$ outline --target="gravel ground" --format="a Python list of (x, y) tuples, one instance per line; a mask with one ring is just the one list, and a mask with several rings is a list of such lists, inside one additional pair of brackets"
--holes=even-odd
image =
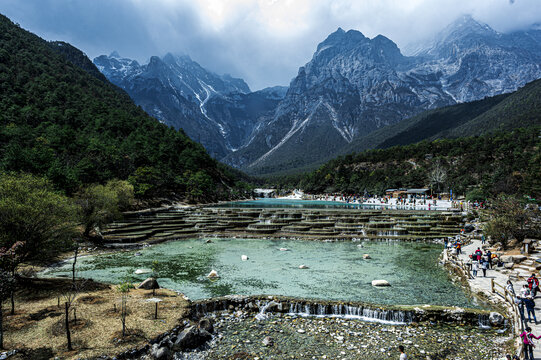
[(491, 330), (482, 330), (475, 328), (454, 326), (398, 325), (388, 325), (336, 318), (310, 318), (270, 315), (267, 319), (259, 321), (243, 313), (218, 315), (215, 324), (216, 331), (215, 338), (204, 351), (176, 354), (174, 358), (179, 360), (212, 359), (360, 359), (366, 360), (385, 359), (399, 359), (398, 345), (404, 345), (409, 359), (435, 360), (440, 359), (458, 360), (499, 359), (504, 357), (504, 346), (508, 338), (506, 334), (499, 334)]

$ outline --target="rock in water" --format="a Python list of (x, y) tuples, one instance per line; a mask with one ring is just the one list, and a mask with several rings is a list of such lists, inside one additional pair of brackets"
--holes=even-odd
[(247, 261), (249, 259), (247, 255), (242, 255), (241, 258), (242, 261)]
[(219, 276), (217, 272), (218, 271), (212, 270), (211, 271), (207, 276), (207, 277), (211, 279), (215, 279), (219, 278)]
[(133, 273), (137, 274), (141, 274), (150, 273), (151, 271), (152, 270), (144, 269), (138, 269)]
[(281, 248), (278, 250), (283, 251), (289, 251), (289, 249), (285, 248)]
[(169, 349), (166, 347), (159, 347), (158, 344), (154, 344), (154, 345), (150, 353), (153, 359), (159, 360), (160, 359), (167, 359), (169, 356)]
[(176, 351), (187, 349), (194, 349), (200, 346), (212, 338), (211, 334), (205, 330), (199, 329), (195, 326), (190, 326), (182, 331), (177, 337), (175, 341), (173, 346), (173, 350)]
[(150, 290), (155, 289), (159, 289), (160, 287), (156, 279), (151, 277), (145, 280), (140, 284), (139, 284), (137, 288), (140, 289)]
[(270, 336), (266, 336), (263, 340), (262, 342), (264, 346), (271, 346), (273, 345), (273, 341), (271, 337)]
[(303, 264), (304, 265), (300, 265), (299, 268), (300, 269), (309, 269), (309, 267)]
[(371, 256), (368, 254), (364, 254), (363, 257), (363, 259), (371, 259)]
[(373, 280), (372, 282), (372, 286), (378, 287), (382, 287), (391, 286), (389, 282), (385, 280)]
[(214, 333), (213, 320), (209, 318), (202, 318), (199, 322), (198, 326), (200, 330), (204, 330), (208, 332), (209, 333)]
[(504, 324), (504, 322), (505, 318), (499, 313), (495, 312), (491, 312), (489, 316), (489, 320), (491, 325), (494, 326), (500, 326)]

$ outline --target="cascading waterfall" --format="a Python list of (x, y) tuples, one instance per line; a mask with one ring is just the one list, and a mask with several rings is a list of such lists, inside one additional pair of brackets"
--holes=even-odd
[(264, 306), (260, 307), (260, 311), (255, 317), (258, 321), (264, 320), (267, 318), (267, 314), (266, 316), (265, 313), (269, 307), (273, 306), (277, 306), (280, 305), (280, 304), (274, 301), (267, 302)]
[[(273, 297), (260, 297), (229, 296), (222, 298), (208, 299), (193, 303), (192, 311), (194, 316), (199, 317), (206, 316), (213, 313), (225, 311), (242, 311), (255, 314), (256, 320), (265, 320), (270, 313), (304, 317), (319, 317), (353, 319), (369, 322), (375, 322), (388, 325), (405, 325), (413, 322), (448, 323), (454, 323), (467, 324), (484, 329), (492, 328), (489, 317), (490, 312), (482, 313), (466, 311), (459, 308), (433, 309), (423, 306), (415, 308), (411, 310), (387, 309), (373, 305), (361, 303), (349, 303), (302, 300), (295, 298)], [(508, 327), (507, 318), (502, 330), (503, 332)]]
[(356, 319), (371, 322), (375, 322), (392, 325), (403, 325), (413, 322), (413, 317), (410, 311), (393, 310), (375, 309), (362, 306), (358, 306), (342, 304), (326, 305), (317, 303), (309, 304), (304, 304), (297, 302), (290, 303), (288, 315), (308, 317), (327, 317), (351, 319)]

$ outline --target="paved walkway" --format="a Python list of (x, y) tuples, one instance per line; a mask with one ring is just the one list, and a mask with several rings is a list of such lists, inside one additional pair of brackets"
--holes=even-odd
[[(498, 296), (492, 293), (491, 284), (491, 279), (494, 279), (495, 282), (505, 287), (510, 274), (505, 274), (500, 271), (487, 269), (487, 277), (483, 277), (481, 268), (476, 278), (468, 280), (469, 284), (473, 291), (477, 292), (482, 291), (486, 293), (489, 297)], [(463, 247), (462, 250), (463, 253), (458, 256), (465, 262), (469, 262), (469, 255), (473, 253), (477, 248), (481, 248), (481, 240), (473, 240), (470, 244)], [(533, 322), (527, 323), (532, 329), (533, 334), (537, 336), (541, 335), (541, 318), (540, 318), (537, 325)], [(514, 289), (517, 294), (526, 282), (523, 280), (519, 280), (513, 281), (512, 279)], [(534, 359), (541, 359), (541, 340), (539, 340), (536, 345), (537, 346), (534, 350)], [(540, 298), (541, 292), (536, 297), (536, 315), (537, 317), (541, 316), (539, 310), (539, 306), (541, 303)]]

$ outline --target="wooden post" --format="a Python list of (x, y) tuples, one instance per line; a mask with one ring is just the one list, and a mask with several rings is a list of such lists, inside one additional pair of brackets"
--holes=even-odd
[(491, 289), (493, 294), (495, 292), (494, 285), (494, 280), (495, 279), (491, 278)]
[(158, 302), (156, 302), (155, 305), (155, 314), (154, 319), (157, 319), (158, 315)]

